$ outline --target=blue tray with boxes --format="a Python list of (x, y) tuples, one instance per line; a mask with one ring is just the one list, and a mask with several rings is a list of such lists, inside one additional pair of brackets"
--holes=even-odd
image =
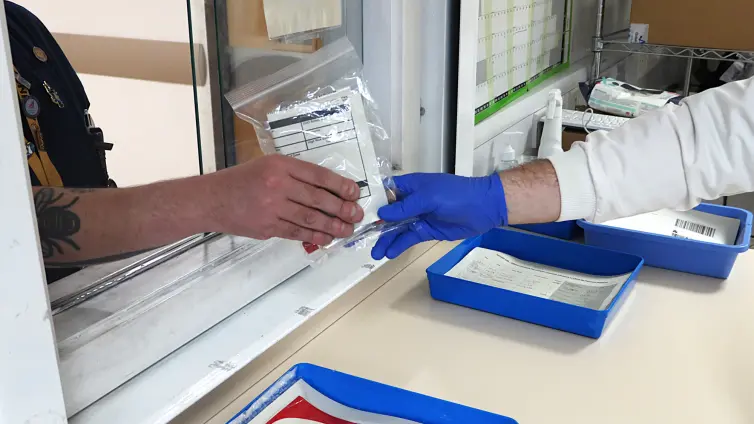
[[(637, 256), (526, 233), (503, 229), (495, 229), (483, 235), (464, 241), (427, 269), (431, 295), (434, 299), (557, 329), (593, 338), (599, 338), (620, 308), (635, 284), (635, 279), (643, 265), (643, 259)], [(456, 278), (446, 275), (450, 271), (476, 247), (480, 247), (508, 254), (518, 259), (576, 272), (601, 276), (610, 276), (630, 274), (610, 303), (604, 310), (593, 309)]]
[[(301, 380), (316, 391), (310, 399), (315, 399), (325, 397), (327, 401), (319, 403), (330, 405), (331, 409), (351, 408), (357, 411), (388, 416), (425, 424), (518, 424), (513, 419), (416, 393), (317, 366), (310, 364), (299, 364), (294, 366), (267, 389), (231, 419), (227, 424), (238, 424), (282, 422), (352, 422), (339, 417), (325, 416), (332, 413), (316, 403), (311, 404), (315, 408), (323, 408), (317, 411), (307, 404), (308, 410), (303, 410), (307, 417), (298, 416), (294, 418), (291, 409), (298, 408), (301, 415), (302, 405), (301, 398), (296, 398), (297, 394), (288, 394)], [(272, 412), (266, 410), (277, 401), (286, 396), (293, 399), (287, 408), (288, 417), (282, 418), (278, 407)], [(330, 402), (340, 404), (334, 406)]]
[(579, 221), (578, 225), (584, 229), (585, 244), (641, 256), (649, 266), (723, 279), (728, 278), (739, 254), (749, 250), (752, 228), (752, 213), (742, 209), (711, 204), (701, 204), (694, 210), (739, 220), (740, 224), (734, 245), (724, 245), (707, 242), (680, 238), (590, 223), (585, 221)]

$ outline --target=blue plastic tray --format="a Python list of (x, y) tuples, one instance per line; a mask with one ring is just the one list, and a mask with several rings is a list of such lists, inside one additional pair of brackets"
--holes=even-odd
[(246, 424), (288, 388), (301, 379), (327, 397), (346, 406), (366, 412), (377, 413), (427, 424), (447, 424), (451, 423), (466, 424), (518, 424), (512, 419), (434, 398), (309, 364), (298, 364), (293, 367), (264, 392), (229, 421), (229, 424)]
[(749, 249), (752, 230), (752, 213), (742, 209), (703, 203), (694, 210), (737, 219), (741, 222), (734, 246), (717, 244), (612, 227), (581, 221), (577, 224), (584, 228), (586, 244), (633, 254), (643, 257), (646, 265), (716, 278), (727, 279), (739, 254)]
[(566, 240), (571, 240), (576, 237), (576, 234), (580, 227), (578, 226), (576, 221), (568, 221), (564, 222), (559, 222), (540, 224), (534, 224), (516, 225), (511, 227), (535, 233)]
[[(541, 236), (502, 229), (495, 229), (481, 236), (466, 240), (427, 269), (431, 295), (435, 299), (598, 339), (624, 301), (635, 283), (635, 278), (644, 263), (640, 257)], [(446, 276), (449, 271), (477, 246), (509, 254), (520, 259), (578, 272), (607, 276), (631, 273), (631, 275), (606, 310), (601, 311), (519, 293)]]

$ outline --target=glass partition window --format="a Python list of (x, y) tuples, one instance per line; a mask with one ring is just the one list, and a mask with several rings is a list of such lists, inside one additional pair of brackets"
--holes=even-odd
[[(265, 18), (265, 0), (217, 0), (213, 3), (215, 8), (219, 79), (220, 91), (223, 96), (231, 90), (239, 86), (271, 74), (298, 60), (303, 56), (314, 52), (330, 42), (347, 35), (359, 52), (362, 44), (362, 0), (345, 0), (341, 1), (342, 26), (320, 31), (307, 39), (290, 41), (280, 41), (270, 40)], [(230, 166), (248, 161), (261, 155), (255, 132), (251, 125), (235, 116), (231, 108), (223, 97), (221, 116), (226, 165)]]
[[(207, 72), (192, 73), (191, 51), (198, 57), (206, 57), (206, 48), (191, 49), (184, 3), (176, 2), (165, 5), (163, 17), (153, 13), (150, 4), (142, 2), (122, 4), (82, 0), (66, 5), (40, 0), (17, 0), (5, 3), (13, 65), (24, 85), (20, 91), (14, 86), (13, 94), (23, 98), (28, 90), (32, 108), (22, 111), (21, 122), (28, 127), (24, 136), (32, 185), (72, 187), (134, 186), (201, 174), (203, 161), (199, 146), (194, 84), (206, 85)], [(63, 238), (59, 240), (47, 240), (43, 246), (47, 252), (75, 249), (75, 240)], [(52, 283), (76, 272), (80, 267), (47, 268), (47, 281)], [(134, 261), (109, 265), (88, 284)], [(35, 119), (40, 133), (30, 131)], [(86, 126), (100, 129), (97, 136)]]
[[(192, 70), (185, 4), (178, 2), (163, 6), (162, 13), (154, 14), (154, 4), (142, 2), (115, 3), (84, 0), (66, 4), (39, 0), (17, 0), (3, 2), (0, 37), (4, 91), (13, 95), (4, 97), (2, 157), (6, 159), (3, 166), (4, 199), (11, 203), (3, 212), (6, 222), (2, 229), (3, 238), (13, 235), (16, 245), (27, 247), (23, 260), (12, 260), (14, 247), (3, 247), (2, 257), (13, 262), (3, 262), (0, 280), (12, 285), (2, 287), (7, 315), (0, 313), (0, 328), (14, 327), (13, 334), (2, 330), (6, 355), (3, 362), (17, 368), (12, 372), (4, 372), (0, 403), (11, 408), (0, 408), (0, 422), (25, 422), (48, 418), (58, 421), (76, 410), (69, 407), (76, 394), (69, 390), (65, 393), (66, 408), (62, 407), (63, 392), (53, 397), (49, 389), (60, 389), (61, 377), (51, 365), (60, 366), (62, 376), (67, 371), (49, 327), (56, 323), (48, 301), (96, 287), (99, 276), (73, 274), (67, 277), (76, 284), (63, 289), (61, 278), (79, 268), (48, 268), (49, 287), (43, 287), (39, 242), (34, 225), (43, 220), (66, 224), (66, 231), (81, 224), (70, 215), (43, 216), (31, 201), (30, 186), (77, 187), (132, 186), (199, 174), (202, 170), (198, 145), (194, 93), (195, 75)], [(51, 190), (37, 190), (46, 205), (62, 210), (75, 203), (75, 197), (56, 204)], [(60, 236), (59, 245), (46, 240), (45, 249), (77, 248), (74, 240)], [(78, 317), (94, 326), (103, 316), (98, 310)], [(74, 379), (63, 378), (63, 386), (78, 385), (87, 374), (79, 369)], [(130, 264), (120, 262), (101, 272), (106, 275)], [(50, 343), (41, 343), (39, 329), (45, 329)], [(25, 402), (36, 403), (39, 414), (21, 415), (34, 409)], [(8, 398), (8, 394), (29, 398), (19, 403)], [(35, 390), (33, 394), (24, 393), (25, 387)]]
[[(81, 8), (38, 0), (20, 0), (46, 23), (78, 72), (92, 104), (92, 115), (115, 149), (106, 158), (120, 187), (209, 172), (248, 161), (260, 155), (253, 127), (235, 117), (223, 96), (233, 88), (270, 74), (346, 35), (362, 56), (372, 92), (379, 93), (382, 118), (399, 140), (404, 128), (419, 126), (418, 90), (398, 90), (406, 76), (415, 72), (421, 56), (408, 49), (403, 28), (419, 29), (418, 7), (412, 0), (369, 3), (372, 11), (366, 12), (362, 0), (341, 1), (342, 24), (306, 40), (276, 41), (268, 39), (263, 0), (223, 0), (160, 4), (161, 13), (154, 13), (155, 3), (91, 4)], [(46, 360), (48, 367), (29, 377), (44, 373), (50, 393), (43, 393), (42, 407), (64, 399), (64, 413), (78, 423), (103, 422), (91, 417), (115, 417), (122, 422), (145, 422), (131, 416), (150, 417), (172, 407), (148, 403), (149, 391), (128, 392), (126, 388), (136, 380), (154, 378), (154, 365), (171, 361), (177, 354), (244, 307), (261, 304), (255, 300), (277, 286), (285, 291), (290, 278), (308, 266), (299, 243), (276, 239), (263, 242), (231, 235), (201, 234), (127, 260), (89, 267), (44, 287), (41, 276), (21, 278), (10, 266), (0, 272), (6, 281), (32, 280), (27, 298), (37, 296), (35, 305), (47, 311), (22, 311), (10, 320), (0, 313), (0, 330), (22, 321), (41, 326), (35, 335), (49, 347)], [(331, 267), (329, 278), (310, 277), (327, 282), (339, 279), (347, 288), (363, 277), (362, 262), (345, 260)], [(187, 392), (199, 397), (189, 374), (181, 371), (186, 380), (170, 380), (175, 392), (161, 393), (166, 402)], [(27, 191), (19, 190), (17, 211), (26, 212), (23, 222), (32, 225), (35, 208)], [(28, 174), (5, 167), (8, 184), (28, 190)], [(22, 338), (8, 337), (14, 355), (36, 357)], [(3, 158), (27, 153), (9, 142)], [(32, 230), (25, 238), (31, 251), (38, 240)], [(409, 115), (401, 114), (404, 104), (417, 105)], [(8, 116), (7, 122), (18, 122), (19, 115)], [(404, 64), (400, 59), (407, 55), (415, 59)], [(159, 171), (140, 175), (140, 168)], [(214, 370), (191, 367), (195, 373)], [(12, 83), (13, 73), (7, 68), (8, 82)], [(361, 18), (365, 12), (370, 18), (368, 23)], [(12, 124), (3, 127), (14, 133)], [(410, 80), (417, 86), (418, 75)], [(132, 407), (121, 404), (132, 400)]]

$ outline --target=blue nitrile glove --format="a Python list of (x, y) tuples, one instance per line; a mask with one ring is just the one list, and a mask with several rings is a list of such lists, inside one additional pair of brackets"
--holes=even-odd
[(464, 239), (478, 235), (500, 226), (507, 225), (507, 210), (504, 191), (499, 175), (477, 178), (462, 177), (449, 174), (411, 174), (394, 178), (399, 201), (383, 207), (378, 212), (380, 218), (388, 222), (396, 222), (416, 217), (420, 219), (402, 229), (383, 234), (377, 242), (372, 251), (373, 258), (377, 260), (387, 257), (393, 259), (415, 244), (431, 240), (443, 240), (448, 241)]

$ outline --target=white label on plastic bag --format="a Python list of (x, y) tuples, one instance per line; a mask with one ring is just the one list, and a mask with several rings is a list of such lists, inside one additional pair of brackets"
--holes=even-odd
[(607, 308), (629, 277), (631, 273), (614, 276), (597, 276), (567, 270), (522, 260), (500, 252), (484, 248), (476, 247), (446, 274), (447, 276), (524, 294), (597, 310), (603, 310)]
[(281, 394), (250, 421), (239, 421), (240, 416), (229, 424), (238, 424), (242, 422), (252, 424), (327, 424), (333, 423), (344, 424), (419, 424), (415, 422), (383, 415), (366, 412), (345, 406), (332, 400), (318, 391), (302, 380), (299, 380)]
[(307, 32), (330, 27), (336, 27), (342, 25), (342, 9), (341, 0), (264, 0), (265, 19), (269, 38), (273, 39), (289, 35)]
[(734, 246), (740, 225), (740, 220), (693, 210), (687, 211), (661, 210), (661, 211), (643, 214), (637, 216), (608, 221), (602, 225), (668, 236)]
[(364, 218), (361, 224), (366, 225), (380, 220), (376, 211), (388, 202), (372, 140), (369, 125), (364, 110), (362, 97), (357, 91), (343, 90), (293, 107), (284, 111), (270, 114), (268, 119), (276, 150), (282, 154), (322, 166), (357, 182), (361, 190), (358, 203), (364, 210)]

